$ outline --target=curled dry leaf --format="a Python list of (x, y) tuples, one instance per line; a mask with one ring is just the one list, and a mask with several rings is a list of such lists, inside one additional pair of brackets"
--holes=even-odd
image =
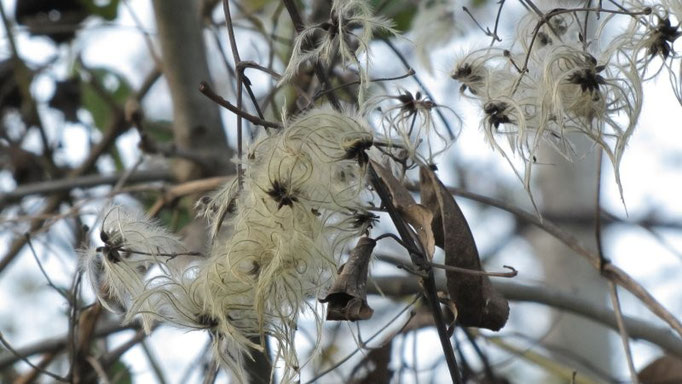
[(376, 241), (367, 237), (362, 237), (351, 252), (348, 261), (341, 267), (334, 283), (327, 296), (319, 301), (329, 303), (327, 310), (327, 320), (348, 320), (352, 321), (361, 320), (366, 320), (372, 317), (373, 313), (373, 309), (367, 304), (366, 295), (366, 289), (368, 273), (368, 267), (372, 251), (376, 245)]
[[(429, 167), (420, 167), (420, 188), (422, 204), (433, 212), (433, 220), (432, 224), (435, 243), (445, 251), (445, 265), (472, 270), (481, 270), (481, 264), (475, 242), (467, 221), (453, 197)], [(507, 320), (509, 313), (509, 306), (507, 300), (493, 288), (488, 276), (465, 274), (448, 270), (446, 272), (448, 292), (457, 309), (458, 322), (463, 326), (480, 327), (497, 331), (503, 327)]]
[(431, 210), (416, 202), (406, 187), (395, 178), (391, 171), (374, 161), (370, 161), (380, 179), (386, 186), (390, 192), (393, 203), (401, 216), (413, 227), (416, 232), (420, 242), (427, 255), (429, 261), (432, 259), (436, 243), (432, 229), (433, 214)]
[(663, 384), (682, 383), (682, 359), (674, 356), (667, 355), (659, 358), (649, 364), (638, 373), (638, 378), (642, 384)]

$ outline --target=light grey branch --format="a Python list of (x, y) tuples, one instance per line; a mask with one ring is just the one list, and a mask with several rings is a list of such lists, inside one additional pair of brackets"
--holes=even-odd
[[(52, 352), (57, 352), (65, 348), (70, 340), (67, 334), (56, 338), (47, 339), (25, 347), (14, 348), (19, 356), (28, 357), (37, 354)], [(120, 331), (132, 329), (140, 329), (139, 324), (122, 325), (117, 321), (111, 321), (97, 328), (95, 332), (95, 337), (103, 337)], [(0, 352), (0, 372), (15, 363), (20, 359), (16, 356), (6, 351)]]
[[(495, 279), (492, 284), (510, 301), (532, 302), (545, 305), (552, 308), (570, 312), (602, 324), (618, 332), (618, 327), (614, 311), (584, 301), (577, 297), (548, 287), (527, 285), (506, 281), (502, 281)], [(682, 357), (682, 340), (668, 328), (654, 325), (649, 322), (627, 316), (623, 316), (624, 323), (631, 338), (645, 340), (654, 344), (671, 354)], [(377, 277), (372, 279), (385, 295), (392, 297), (412, 294), (422, 291), (416, 278), (410, 276)], [(367, 284), (369, 293), (374, 294), (380, 293), (371, 282)], [(445, 290), (445, 283), (444, 279), (437, 279), (438, 289)]]
[(192, 162), (178, 159), (174, 166), (174, 173), (181, 182), (200, 177), (231, 173), (233, 168), (228, 161), (232, 158), (232, 151), (228, 146), (219, 111), (218, 106), (203, 96), (198, 90), (199, 84), (210, 79), (199, 13), (196, 0), (154, 0), (153, 5), (163, 59), (163, 72), (168, 82), (173, 103), (173, 120), (174, 142), (177, 148), (187, 151), (195, 151), (215, 161), (209, 169), (203, 169)]
[[(89, 188), (104, 185), (114, 185), (123, 176), (124, 172), (117, 173), (89, 175), (78, 177), (61, 179), (23, 185), (11, 191), (0, 193), (0, 206), (15, 202), (27, 196), (34, 195), (46, 195), (64, 192), (79, 188)], [(172, 176), (167, 170), (152, 170), (148, 171), (139, 171), (132, 174), (127, 180), (128, 183), (134, 183), (158, 181), (172, 181)]]

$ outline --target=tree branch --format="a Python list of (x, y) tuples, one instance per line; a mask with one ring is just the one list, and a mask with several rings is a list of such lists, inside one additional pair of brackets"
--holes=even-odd
[[(0, 194), (0, 208), (8, 204), (17, 202), (25, 197), (33, 195), (47, 195), (66, 192), (79, 188), (89, 188), (104, 185), (114, 185), (123, 176), (124, 172), (107, 174), (95, 174), (71, 178), (67, 178), (36, 183), (22, 185), (11, 191), (5, 192)], [(172, 181), (172, 176), (167, 170), (151, 170), (147, 171), (139, 171), (132, 174), (127, 180), (130, 184), (134, 183), (160, 181)]]
[(196, 1), (178, 0), (153, 0), (153, 5), (159, 40), (163, 57), (163, 72), (169, 84), (173, 106), (173, 124), (174, 142), (179, 149), (194, 152), (201, 152), (211, 159), (215, 166), (205, 169), (190, 161), (178, 160), (174, 163), (173, 170), (180, 182), (198, 178), (203, 174), (209, 176), (229, 174), (233, 168), (229, 161), (232, 151), (228, 145), (219, 110), (215, 105), (195, 91), (201, 81), (210, 79), (201, 26)]
[(201, 81), (199, 88), (199, 91), (214, 102), (227, 109), (239, 116), (257, 125), (270, 128), (275, 128), (277, 129), (282, 128), (282, 124), (278, 122), (270, 122), (248, 113), (235, 106), (225, 99), (214, 92), (210, 86), (205, 81)]
[[(37, 354), (59, 351), (67, 347), (67, 344), (71, 341), (68, 334), (40, 341), (25, 347), (15, 348), (17, 354), (24, 357), (28, 357)], [(120, 322), (115, 320), (107, 323), (99, 327), (95, 332), (95, 337), (104, 337), (124, 330), (139, 329), (142, 327), (138, 324), (121, 325)], [(21, 359), (13, 354), (11, 354), (3, 351), (0, 355), (0, 371), (5, 369)]]
[[(537, 303), (576, 314), (604, 325), (618, 332), (618, 325), (613, 311), (582, 300), (578, 297), (544, 286), (534, 286), (499, 280), (492, 280), (493, 286), (509, 300), (514, 301)], [(650, 322), (627, 316), (623, 316), (623, 320), (631, 338), (645, 340), (658, 346), (670, 353), (682, 358), (682, 339), (665, 327), (652, 325)], [(410, 276), (388, 276), (373, 278), (368, 284), (368, 294), (383, 294), (390, 297), (397, 297), (409, 295), (422, 291), (418, 280)], [(437, 279), (437, 286), (439, 290), (446, 290), (445, 279)]]
[[(450, 192), (456, 195), (483, 203), (487, 205), (493, 206), (511, 213), (520, 219), (536, 226), (551, 235), (577, 253), (587, 259), (594, 268), (598, 270), (602, 269), (602, 264), (598, 255), (586, 248), (573, 236), (547, 220), (543, 220), (537, 216), (498, 200), (460, 189), (454, 188), (447, 188)], [(619, 267), (610, 263), (603, 266), (602, 275), (624, 288), (634, 295), (652, 312), (671, 326), (678, 334), (682, 337), (682, 323), (640, 284)], [(417, 190), (417, 186), (409, 186), (413, 190)]]

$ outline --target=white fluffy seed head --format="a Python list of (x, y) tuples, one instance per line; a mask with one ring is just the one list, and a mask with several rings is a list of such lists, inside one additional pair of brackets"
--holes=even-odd
[[(363, 0), (334, 0), (332, 3), (330, 20), (318, 24), (307, 26), (295, 39), (291, 57), (279, 83), (280, 85), (290, 81), (304, 63), (310, 61), (314, 63), (319, 62), (329, 65), (336, 55), (339, 55), (343, 66), (356, 65), (360, 75), (360, 91), (359, 98), (362, 102), (364, 89), (368, 83), (368, 71), (370, 60), (369, 45), (376, 31), (380, 30), (393, 34), (397, 33), (389, 19), (374, 15), (369, 3)], [(366, 61), (364, 65), (358, 59), (363, 53), (367, 54)], [(361, 28), (358, 33), (357, 28)]]
[[(113, 311), (124, 310), (128, 313), (125, 321), (131, 321), (135, 314), (140, 314), (145, 330), (150, 331), (154, 320), (159, 314), (162, 303), (158, 300), (143, 300), (136, 303), (139, 298), (145, 295), (148, 289), (148, 271), (154, 265), (158, 265), (164, 275), (178, 277), (182, 274), (181, 268), (168, 260), (187, 252), (181, 241), (148, 217), (135, 210), (114, 204), (104, 209), (99, 234), (102, 245), (98, 247), (93, 246), (80, 251), (82, 268), (92, 285), (93, 290), (104, 306)], [(131, 306), (135, 307), (134, 311), (128, 312)]]

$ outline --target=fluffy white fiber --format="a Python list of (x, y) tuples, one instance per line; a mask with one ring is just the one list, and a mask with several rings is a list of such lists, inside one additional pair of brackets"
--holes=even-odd
[(105, 214), (100, 231), (104, 246), (83, 251), (83, 266), (99, 298), (109, 309), (124, 308), (126, 322), (139, 316), (148, 332), (157, 320), (190, 329), (206, 329), (212, 334), (215, 358), (241, 382), (246, 380), (243, 364), (253, 350), (261, 350), (264, 337), (271, 336), (277, 343), (277, 359), (284, 364), (283, 382), (295, 381), (300, 367), (293, 344), (298, 314), (309, 309), (321, 320), (317, 301), (330, 285), (341, 251), (348, 240), (366, 231), (368, 223), (358, 218), (366, 214), (360, 203), (361, 192), (365, 189), (366, 150), (373, 144), (371, 129), (353, 112), (340, 113), (321, 106), (287, 123), (281, 131), (264, 134), (252, 144), (243, 163), (246, 170), (241, 190), (236, 183), (228, 183), (210, 198), (202, 199), (200, 213), (207, 218), (212, 238), (211, 252), (180, 268), (173, 263), (174, 257), (187, 253), (180, 240), (141, 214), (120, 206), (109, 207)]

